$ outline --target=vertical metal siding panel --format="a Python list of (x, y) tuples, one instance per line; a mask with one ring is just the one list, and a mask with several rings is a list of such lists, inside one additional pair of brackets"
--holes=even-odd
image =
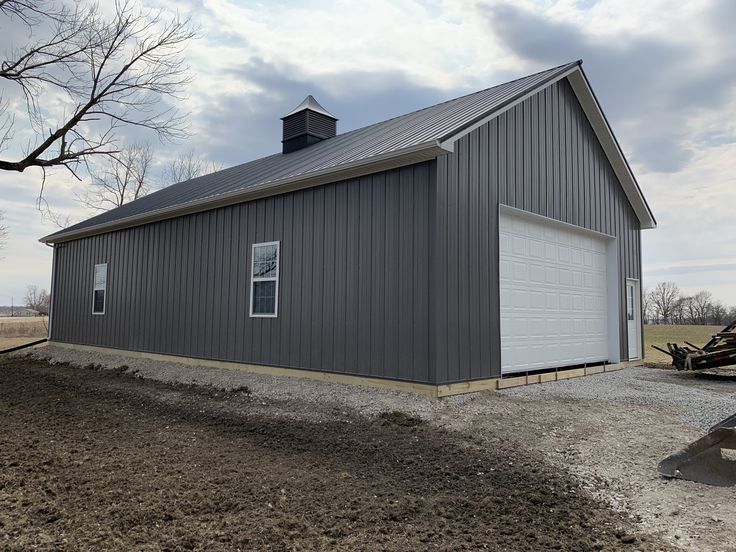
[(481, 268), (484, 251), (488, 246), (483, 236), (483, 230), (484, 218), (481, 188), (488, 184), (480, 181), (480, 134), (485, 130), (485, 126), (469, 136), (467, 160), (464, 164), (468, 169), (469, 197), (469, 215), (468, 219), (470, 236), (469, 245), (469, 281), (465, 291), (469, 302), (470, 311), (469, 330), (469, 370), (471, 379), (480, 377), (482, 364), (481, 353), (484, 329), (481, 325), (482, 315), (481, 313), (485, 291), (481, 286), (482, 276)]
[(311, 345), (312, 341), (311, 328), (313, 318), (312, 313), (312, 293), (314, 265), (314, 194), (305, 192), (302, 200), (303, 216), (303, 231), (301, 236), (302, 242), (302, 264), (303, 268), (302, 275), (302, 304), (303, 314), (301, 318), (304, 322), (300, 325), (299, 332), (301, 336), (301, 359), (305, 366), (310, 366), (308, 361), (311, 357)]
[(173, 242), (170, 246), (172, 250), (172, 264), (171, 269), (168, 275), (172, 283), (171, 300), (171, 304), (169, 312), (170, 322), (169, 321), (168, 348), (170, 353), (181, 354), (181, 320), (182, 314), (181, 310), (183, 289), (182, 290), (184, 276), (183, 271), (184, 229), (185, 227), (183, 218), (177, 218), (172, 221)]
[(345, 311), (339, 315), (346, 320), (345, 327), (344, 353), (345, 363), (344, 370), (353, 373), (360, 373), (357, 352), (359, 348), (359, 320), (364, 314), (360, 311), (359, 298), (359, 263), (360, 251), (363, 245), (360, 239), (360, 189), (361, 181), (357, 179), (344, 186), (347, 190), (347, 206), (345, 210), (347, 214), (348, 226), (346, 234), (346, 241), (347, 245), (345, 253), (346, 271), (348, 276)]
[[(162, 351), (166, 351), (167, 347), (167, 332), (169, 324), (167, 312), (169, 301), (169, 258), (171, 234), (169, 221), (164, 221), (160, 228), (158, 239), (158, 256), (157, 271), (154, 277), (158, 289), (156, 308), (156, 329), (154, 334), (157, 345)], [(127, 243), (131, 241), (126, 238)]]
[(325, 187), (315, 189), (313, 237), (313, 253), (314, 259), (312, 317), (312, 341), (310, 367), (315, 368), (325, 364), (326, 351), (324, 349), (324, 308), (323, 285), (325, 274), (324, 246), (325, 242)]
[(411, 378), (417, 381), (426, 381), (430, 378), (429, 365), (429, 308), (430, 287), (429, 260), (429, 242), (431, 230), (429, 224), (430, 205), (428, 196), (429, 188), (428, 184), (430, 176), (428, 164), (423, 164), (415, 167), (412, 180), (413, 214), (413, 226), (411, 230), (412, 271), (413, 276), (412, 297), (413, 310), (412, 331), (412, 346), (411, 355), (413, 362)]
[(456, 301), (457, 318), (459, 322), (457, 352), (458, 379), (470, 379), (470, 318), (469, 277), (470, 239), (471, 215), (469, 205), (468, 151), (470, 135), (462, 138), (458, 143), (457, 184), (458, 199), (457, 203), (458, 211), (457, 223), (458, 227), (457, 254), (458, 261)]
[(246, 293), (246, 310), (244, 314), (243, 353), (243, 358), (248, 358), (255, 362), (256, 356), (254, 330), (256, 319), (250, 317), (252, 285), (252, 244), (259, 242), (256, 233), (257, 220), (256, 222), (257, 202), (250, 202), (244, 205), (245, 223), (245, 273), (247, 290)]
[(84, 339), (81, 328), (82, 317), (86, 315), (84, 309), (88, 304), (81, 305), (80, 289), (86, 289), (86, 279), (83, 273), (88, 268), (81, 255), (82, 241), (77, 241), (69, 244), (73, 257), (73, 278), (70, 285), (71, 290), (71, 310), (75, 313), (71, 318), (72, 335), (73, 339), (83, 343)]
[(148, 290), (150, 281), (149, 266), (149, 234), (151, 229), (150, 225), (140, 227), (136, 230), (141, 242), (140, 254), (141, 274), (141, 278), (138, 295), (139, 299), (139, 322), (137, 325), (139, 333), (139, 337), (137, 347), (138, 350), (148, 350), (151, 346), (149, 339), (147, 328), (147, 323), (148, 317), (143, 315), (146, 309), (146, 305), (150, 305), (148, 294)]
[[(240, 256), (241, 258), (240, 228), (241, 210), (239, 205), (233, 205), (231, 209), (231, 217), (230, 230), (231, 240), (229, 246), (230, 265), (229, 272), (229, 283), (230, 281), (228, 300), (230, 304), (228, 315), (227, 348), (226, 353), (228, 360), (237, 360), (236, 344), (239, 340), (238, 327), (238, 316), (245, 308), (242, 291), (243, 272), (241, 271)], [(293, 239), (290, 243), (293, 249)], [(184, 290), (188, 289), (185, 284)]]
[(554, 146), (553, 141), (553, 131), (554, 129), (552, 121), (553, 114), (552, 105), (552, 89), (548, 88), (543, 91), (544, 97), (544, 127), (545, 163), (545, 179), (543, 183), (543, 187), (546, 209), (545, 216), (554, 217), (554, 174), (553, 151)]
[[(142, 242), (140, 229), (137, 228), (131, 231), (131, 238), (134, 247), (131, 258), (126, 261), (131, 265), (132, 276), (130, 289), (131, 307), (127, 318), (130, 319), (140, 320), (143, 313), (143, 307), (140, 295), (141, 287), (144, 276), (142, 273), (141, 254)], [(142, 339), (143, 337), (140, 324), (132, 324), (128, 323), (132, 333), (129, 343), (134, 344), (134, 347), (138, 349), (142, 346)]]
[(358, 184), (360, 218), (358, 224), (359, 229), (358, 242), (361, 245), (357, 270), (358, 300), (358, 347), (356, 351), (358, 372), (362, 374), (370, 374), (372, 361), (371, 346), (373, 339), (371, 331), (372, 310), (371, 306), (373, 298), (371, 292), (371, 257), (373, 249), (373, 236), (371, 230), (371, 223), (375, 213), (372, 202), (374, 183), (373, 177), (362, 177)]
[(533, 129), (532, 124), (533, 98), (529, 98), (522, 103), (523, 136), (522, 137), (523, 148), (522, 152), (523, 176), (523, 208), (530, 211), (534, 209), (533, 205), (532, 190), (532, 174), (531, 167), (534, 155), (533, 148)]
[(278, 317), (275, 330), (271, 336), (271, 357), (276, 364), (289, 365), (290, 327), (288, 322), (293, 316), (294, 305), (291, 299), (291, 292), (295, 275), (293, 268), (294, 245), (293, 234), (293, 195), (280, 196), (277, 206), (278, 217), (274, 222), (274, 233), (280, 243), (279, 296)]
[(372, 360), (369, 375), (380, 376), (386, 360), (384, 343), (387, 331), (384, 321), (386, 317), (386, 280), (385, 275), (389, 268), (386, 262), (386, 220), (387, 216), (386, 201), (386, 173), (373, 177), (372, 198), (374, 217), (372, 221), (372, 231), (373, 239), (371, 251), (371, 332), (371, 352)]
[(532, 120), (531, 124), (532, 152), (532, 179), (531, 183), (532, 195), (531, 209), (536, 213), (543, 212), (542, 206), (544, 203), (541, 198), (543, 188), (542, 187), (539, 176), (542, 172), (542, 161), (544, 157), (544, 142), (541, 140), (544, 135), (544, 128), (541, 116), (541, 105), (544, 101), (544, 96), (540, 95), (536, 95), (531, 97), (532, 105)]
[(525, 163), (524, 136), (524, 114), (523, 103), (513, 110), (514, 125), (513, 158), (513, 176), (509, 181), (512, 187), (512, 195), (515, 207), (523, 208), (524, 202), (524, 167)]
[[(324, 246), (323, 293), (323, 352), (322, 365), (325, 369), (343, 372), (347, 369), (345, 355), (347, 295), (348, 280), (347, 265), (347, 234), (348, 229), (347, 198), (347, 187), (330, 185), (325, 187), (325, 202), (324, 221), (325, 225)], [(351, 186), (355, 181), (349, 181)]]
[(564, 158), (565, 168), (565, 180), (563, 190), (564, 202), (563, 204), (565, 209), (564, 220), (572, 224), (576, 224), (576, 220), (573, 212), (576, 199), (574, 191), (574, 164), (575, 162), (573, 154), (573, 126), (572, 115), (568, 99), (564, 93), (562, 96), (562, 107), (564, 111), (565, 129), (565, 154)]
[(208, 332), (206, 353), (207, 358), (216, 358), (217, 350), (216, 344), (217, 334), (219, 330), (219, 320), (220, 316), (219, 303), (221, 291), (221, 259), (220, 255), (222, 239), (222, 223), (221, 216), (216, 216), (219, 211), (209, 213), (208, 217), (210, 234), (208, 256), (207, 297), (207, 316), (206, 320)]
[(492, 155), (495, 159), (497, 167), (497, 182), (499, 197), (499, 202), (505, 204), (509, 204), (507, 178), (506, 159), (507, 155), (506, 151), (508, 146), (506, 141), (507, 129), (507, 113), (503, 113), (501, 116), (494, 120), (497, 124), (496, 146), (494, 146)]
[[(232, 207), (227, 207), (221, 210), (222, 228), (222, 239), (220, 247), (220, 260), (218, 264), (221, 270), (218, 284), (220, 288), (218, 303), (219, 311), (217, 316), (218, 332), (218, 338), (217, 357), (221, 359), (228, 359), (228, 343), (230, 332), (230, 315), (233, 305), (234, 291), (231, 287), (232, 237)], [(176, 301), (178, 301), (178, 286), (175, 284), (175, 291)], [(176, 274), (179, 274), (178, 262)]]
[[(574, 210), (574, 215), (572, 219), (574, 223), (580, 226), (585, 226), (585, 204), (583, 186), (579, 174), (580, 159), (579, 158), (579, 121), (574, 115), (571, 109), (571, 150), (570, 154), (571, 160), (571, 179), (573, 186), (573, 194), (571, 200)], [(569, 110), (570, 108), (569, 98), (567, 102)]]
[(400, 184), (399, 175), (395, 170), (386, 175), (386, 214), (385, 257), (386, 268), (384, 279), (385, 300), (384, 315), (385, 334), (384, 341), (384, 359), (382, 376), (390, 377), (399, 373), (399, 289), (397, 283), (400, 277), (399, 272), (399, 249), (398, 236), (400, 224)]
[[(283, 244), (283, 207), (284, 195), (280, 195), (269, 198), (273, 209), (270, 217), (267, 217), (266, 226), (269, 233), (274, 241), (278, 241)], [(279, 316), (274, 319), (268, 319), (267, 326), (269, 330), (266, 344), (267, 358), (266, 362), (271, 363), (278, 364), (280, 355), (279, 351), (281, 336), (281, 328), (283, 317)]]
[(488, 281), (487, 292), (489, 297), (488, 308), (488, 328), (487, 343), (489, 355), (486, 376), (491, 377), (500, 373), (500, 332), (499, 309), (499, 288), (498, 279), (499, 275), (498, 260), (498, 207), (500, 190), (499, 186), (500, 156), (500, 127), (494, 120), (489, 127), (489, 145), (486, 163), (488, 167), (490, 182), (488, 204), (488, 215), (487, 230), (490, 236)]
[(400, 168), (399, 175), (397, 237), (398, 254), (395, 279), (398, 289), (398, 355), (396, 376), (404, 378), (411, 378), (413, 373), (413, 361), (412, 357), (413, 343), (413, 311), (414, 261), (412, 245), (412, 235), (414, 220), (413, 173), (413, 167)]
[(116, 289), (115, 300), (114, 321), (116, 329), (116, 335), (115, 346), (122, 347), (129, 342), (130, 330), (126, 322), (129, 312), (129, 301), (128, 297), (130, 282), (130, 267), (128, 261), (131, 247), (130, 240), (130, 232), (124, 229), (119, 236), (120, 250), (119, 255), (115, 260), (115, 265), (117, 265), (115, 291)]
[(561, 130), (558, 105), (559, 105), (558, 88), (556, 84), (550, 88), (551, 96), (551, 109), (552, 127), (551, 131), (552, 135), (552, 149), (553, 183), (551, 192), (553, 197), (553, 209), (551, 217), (559, 220), (561, 217), (561, 192), (560, 188), (561, 176), (560, 149)]
[(433, 198), (434, 209), (432, 211), (434, 218), (432, 230), (432, 264), (430, 268), (434, 278), (434, 284), (432, 288), (432, 304), (434, 308), (434, 314), (432, 318), (433, 332), (431, 341), (434, 349), (434, 370), (433, 377), (435, 382), (447, 380), (448, 344), (447, 334), (449, 325), (448, 320), (448, 275), (447, 256), (448, 252), (447, 183), (448, 179), (447, 170), (449, 156), (442, 156), (437, 159), (436, 166), (436, 173)]
[[(94, 237), (90, 239), (86, 240), (86, 248), (85, 252), (87, 259), (87, 263), (90, 268), (89, 283), (88, 289), (92, 291), (93, 287), (94, 275), (93, 266), (98, 263), (96, 248), (96, 241)], [(85, 339), (87, 343), (93, 343), (96, 331), (100, 324), (98, 320), (101, 317), (93, 317), (91, 314), (91, 304), (88, 309), (88, 315), (85, 320)]]
[(303, 285), (305, 275), (303, 258), (305, 253), (303, 245), (304, 235), (303, 211), (304, 205), (304, 193), (300, 191), (293, 195), (292, 227), (292, 231), (289, 239), (286, 234), (284, 238), (290, 240), (289, 251), (290, 267), (289, 265), (290, 279), (290, 307), (289, 330), (288, 365), (295, 366), (300, 366), (301, 338), (302, 334), (301, 323), (304, 313), (303, 305), (305, 292)]
[[(199, 256), (199, 251), (197, 248), (197, 237), (199, 233), (196, 216), (187, 217), (188, 223), (187, 246), (186, 287), (186, 312), (184, 333), (185, 339), (185, 343), (184, 354), (188, 356), (195, 356), (196, 344), (195, 330), (196, 304), (196, 297), (199, 292), (197, 275), (197, 267)], [(243, 340), (238, 339), (238, 344)]]
[[(174, 267), (172, 272), (169, 276), (173, 281), (173, 298), (171, 314), (171, 320), (170, 352), (174, 354), (181, 354), (185, 346), (184, 341), (185, 299), (186, 291), (186, 260), (187, 250), (186, 238), (189, 218), (181, 217), (174, 220), (175, 235), (174, 252)], [(146, 272), (145, 268), (146, 258), (146, 246), (141, 251), (141, 261), (144, 267), (144, 275)], [(141, 304), (146, 305), (145, 300), (142, 294)]]
[(453, 380), (458, 379), (459, 375), (458, 357), (459, 351), (459, 289), (458, 269), (459, 261), (459, 211), (458, 200), (459, 196), (458, 181), (458, 154), (450, 155), (447, 170), (447, 230), (448, 234), (447, 245), (447, 306), (448, 310), (447, 317), (448, 330), (447, 335), (447, 378)]
[[(88, 273), (90, 270), (87, 255), (86, 256), (87, 241), (80, 241), (79, 246), (78, 253), (80, 265), (80, 283), (78, 284), (77, 297), (81, 295), (79, 288), (80, 284), (85, 291), (88, 289), (89, 278)], [(91, 307), (91, 300), (85, 303), (86, 310), (82, 310), (76, 320), (76, 332), (79, 337), (80, 341), (84, 344), (88, 343), (85, 329), (88, 321), (87, 319), (90, 315)], [(77, 299), (77, 304), (81, 303), (80, 299)]]

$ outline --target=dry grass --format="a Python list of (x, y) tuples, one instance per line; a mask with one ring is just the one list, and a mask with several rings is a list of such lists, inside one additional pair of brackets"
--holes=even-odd
[(0, 338), (8, 338), (25, 337), (38, 339), (47, 336), (48, 317), (2, 317), (0, 320)]
[(714, 334), (721, 330), (723, 326), (678, 325), (644, 325), (645, 351), (645, 358), (647, 362), (658, 364), (671, 364), (671, 358), (667, 355), (652, 348), (652, 344), (666, 349), (667, 342), (674, 343), (684, 346), (686, 340), (698, 346), (702, 346), (706, 344)]
[(0, 337), (0, 351), (12, 348), (17, 346), (24, 345), (37, 340), (45, 336), (31, 338), (29, 337)]

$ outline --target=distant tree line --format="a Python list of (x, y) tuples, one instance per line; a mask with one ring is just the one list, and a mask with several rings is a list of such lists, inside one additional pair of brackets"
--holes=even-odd
[(736, 319), (736, 306), (727, 306), (712, 297), (711, 292), (703, 290), (691, 295), (683, 294), (677, 285), (672, 282), (660, 282), (653, 288), (644, 290), (642, 309), (645, 324), (706, 325), (724, 325)]

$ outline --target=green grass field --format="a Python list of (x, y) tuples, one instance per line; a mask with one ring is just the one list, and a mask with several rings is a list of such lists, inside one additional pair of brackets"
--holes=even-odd
[(685, 340), (698, 346), (702, 346), (706, 344), (714, 334), (721, 330), (723, 326), (678, 325), (644, 325), (645, 352), (645, 361), (649, 363), (660, 364), (671, 364), (671, 358), (667, 355), (651, 348), (652, 345), (656, 345), (666, 349), (666, 343), (676, 343), (685, 347)]

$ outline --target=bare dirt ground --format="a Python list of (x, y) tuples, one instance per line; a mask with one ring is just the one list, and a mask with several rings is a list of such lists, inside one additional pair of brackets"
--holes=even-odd
[[(213, 387), (176, 385), (131, 376), (135, 369), (83, 369), (27, 358), (0, 359), (0, 550), (354, 550), (670, 550), (628, 514), (618, 512), (594, 496), (605, 483), (590, 479), (586, 490), (550, 457), (574, 464), (598, 445), (600, 422), (589, 427), (586, 412), (597, 407), (583, 404), (556, 405), (489, 394), (443, 402), (404, 398), (408, 405), (426, 404), (432, 422), (404, 414), (387, 412), (366, 416), (338, 401), (309, 401), (308, 392), (324, 384), (299, 380), (291, 399), (275, 399), (236, 387), (227, 392)], [(604, 438), (598, 462), (628, 463), (642, 440), (634, 435), (619, 455)], [(629, 411), (612, 409), (607, 414), (612, 426), (636, 428)], [(403, 395), (369, 390), (354, 393), (362, 400), (375, 392), (376, 401), (385, 404)], [(578, 440), (579, 447), (556, 452), (556, 446)], [(328, 385), (328, 389), (350, 393), (352, 387)]]

